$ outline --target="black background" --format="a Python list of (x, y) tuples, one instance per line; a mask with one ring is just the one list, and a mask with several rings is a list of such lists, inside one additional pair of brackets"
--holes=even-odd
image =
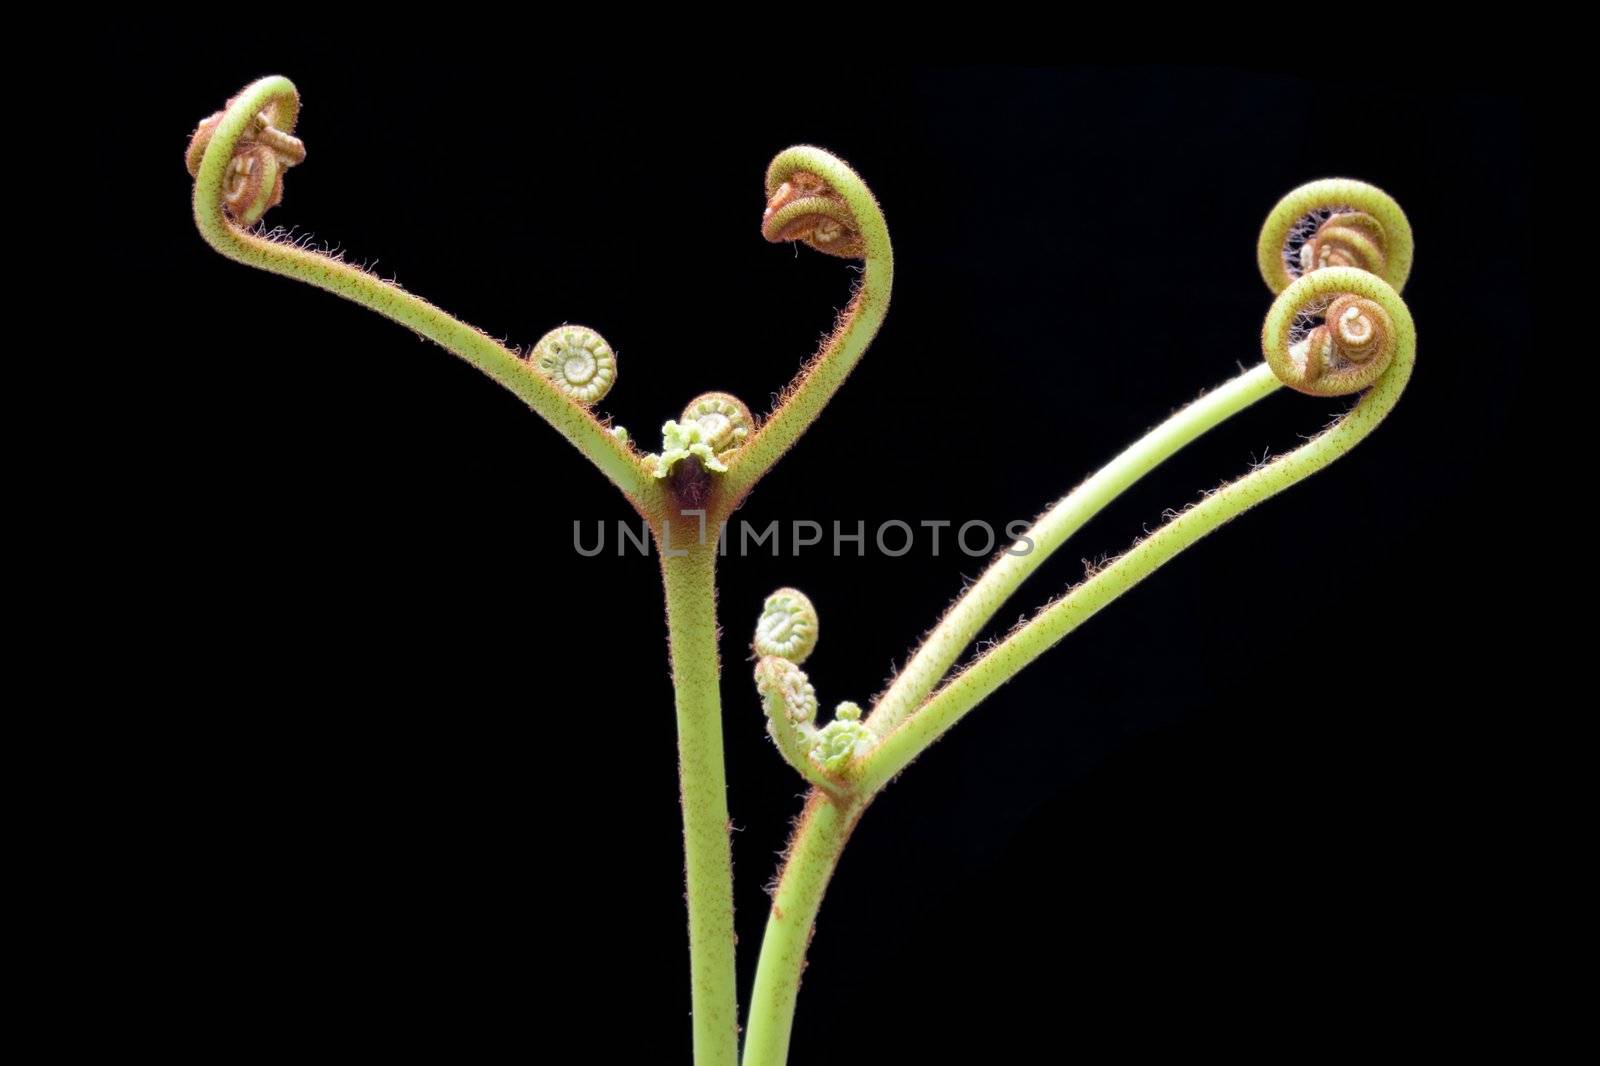
[[(320, 1020), (452, 1048), (575, 1040), (575, 1061), (687, 1062), (689, 1022), (671, 695), (654, 559), (578, 557), (572, 527), (630, 518), (617, 493), (547, 426), (467, 365), (365, 310), (220, 259), (193, 232), (181, 155), (191, 126), (255, 76), (283, 72), (299, 84), (308, 154), (268, 222), (296, 228), (510, 342), (526, 345), (563, 320), (597, 327), (620, 353), (619, 384), (601, 405), (648, 447), (694, 393), (724, 388), (765, 410), (849, 297), (850, 265), (759, 239), (763, 167), (785, 144), (817, 142), (850, 161), (881, 199), (898, 252), (893, 306), (880, 337), (820, 421), (751, 497), (749, 521), (1026, 520), (1186, 400), (1254, 362), (1269, 296), (1253, 264), (1258, 224), (1283, 192), (1317, 176), (1358, 176), (1393, 193), (1413, 220), (1418, 260), (1406, 296), (1420, 329), (1418, 373), (1391, 420), (1350, 456), (1190, 550), (1004, 688), (877, 800), (852, 841), (822, 910), (798, 1011), (793, 1062), (943, 1061), (969, 1045), (995, 1063), (1097, 1039), (1219, 1047), (1282, 1029), (1285, 1049), (1367, 1039), (1395, 1020), (1428, 1023), (1418, 993), (1463, 981), (1487, 934), (1462, 938), (1463, 900), (1504, 787), (1479, 759), (1497, 727), (1491, 693), (1511, 663), (1492, 586), (1509, 550), (1511, 517), (1479, 501), (1504, 479), (1523, 416), (1528, 218), (1524, 102), (1488, 78), (1328, 81), (1267, 69), (899, 70), (881, 74), (635, 68), (603, 78), (508, 73), (431, 56), (278, 48), (166, 65), (139, 96), (145, 124), (162, 127), (142, 229), (152, 264), (130, 283), (171, 332), (155, 371), (166, 402), (132, 442), (161, 456), (144, 486), (156, 578), (180, 607), (151, 671), (202, 704), (172, 717), (171, 762), (138, 803), (139, 867), (177, 952), (258, 1004), (246, 1040)], [(766, 741), (744, 657), (762, 596), (782, 584), (807, 589), (823, 615), (821, 648), (806, 666), (825, 705), (872, 696), (982, 563), (951, 549), (939, 554), (729, 558), (720, 570), (729, 800), (734, 822), (742, 997), (750, 984), (774, 866), (801, 790)], [(1214, 432), (1120, 498), (1034, 576), (988, 634), (999, 633), (1203, 491), (1323, 426), (1343, 405), (1281, 393)]]

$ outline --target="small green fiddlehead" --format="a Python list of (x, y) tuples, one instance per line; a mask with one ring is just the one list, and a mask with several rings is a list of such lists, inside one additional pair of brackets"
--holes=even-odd
[(818, 701), (814, 689), (805, 673), (794, 663), (779, 656), (764, 656), (756, 662), (755, 679), (767, 717), (769, 734), (789, 761), (797, 765), (804, 761), (816, 739), (815, 719), (818, 709)]
[[(705, 472), (720, 474), (728, 471), (728, 460), (749, 436), (754, 426), (754, 419), (746, 405), (731, 394), (712, 391), (697, 397), (685, 408), (680, 420), (670, 420), (662, 426), (663, 448), (661, 453), (646, 456), (646, 461), (654, 464), (653, 475), (659, 479), (671, 477), (685, 459), (695, 458)], [(702, 485), (697, 492), (705, 492)]]
[(827, 772), (836, 774), (844, 772), (854, 760), (869, 753), (876, 744), (877, 737), (861, 719), (862, 710), (855, 702), (845, 701), (836, 708), (833, 720), (818, 731), (816, 742), (810, 752), (811, 760)]
[(803, 663), (815, 648), (819, 634), (819, 618), (813, 605), (805, 594), (794, 588), (783, 588), (770, 595), (765, 602), (757, 626), (753, 645), (758, 655), (782, 657), (797, 664)]
[(848, 787), (838, 776), (855, 752), (853, 747), (846, 751), (836, 737), (835, 721), (820, 729), (815, 724), (819, 701), (807, 676), (795, 663), (779, 656), (765, 656), (758, 660), (755, 672), (756, 685), (767, 721), (767, 731), (782, 757), (809, 783), (833, 796), (842, 798), (848, 794)]
[(532, 359), (541, 373), (574, 400), (587, 406), (596, 403), (608, 393), (617, 378), (617, 363), (615, 353), (598, 333), (586, 327), (575, 325), (564, 325), (548, 332), (533, 348)]
[(807, 597), (796, 589), (784, 588), (768, 597), (757, 625), (753, 646), (759, 657), (755, 672), (756, 687), (763, 703), (769, 733), (784, 758), (811, 783), (840, 799), (850, 793), (848, 772), (853, 760), (871, 750), (877, 738), (861, 720), (861, 708), (851, 701), (840, 703), (831, 722), (819, 728), (815, 723), (819, 704), (812, 684), (798, 665), (814, 651), (819, 631), (816, 611)]
[(734, 395), (723, 392), (710, 392), (698, 396), (687, 405), (679, 421), (686, 424), (692, 422), (699, 424), (702, 439), (719, 455), (724, 455), (742, 444), (755, 428), (755, 420), (749, 408)]
[(1290, 192), (1274, 207), (1261, 231), (1257, 246), (1258, 264), (1265, 282), (1274, 293), (1280, 293), (1297, 278), (1316, 270), (1331, 267), (1355, 267), (1381, 277), (1398, 291), (1405, 286), (1414, 256), (1411, 226), (1396, 202), (1379, 188), (1352, 179), (1325, 179), (1308, 183)]

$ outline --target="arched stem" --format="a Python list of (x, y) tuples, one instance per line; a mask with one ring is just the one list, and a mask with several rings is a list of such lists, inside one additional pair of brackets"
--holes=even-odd
[(1329, 268), (1298, 279), (1273, 306), (1266, 332), (1284, 331), (1305, 302), (1349, 292), (1370, 298), (1385, 308), (1395, 325), (1394, 352), (1388, 370), (1345, 416), (1314, 439), (1217, 490), (1165, 524), (979, 658), (890, 733), (861, 762), (857, 787), (869, 796), (882, 787), (989, 694), (1088, 619), (1194, 543), (1246, 511), (1331, 464), (1371, 433), (1393, 408), (1413, 372), (1416, 330), (1405, 304), (1387, 284), (1369, 273), (1351, 268)]
[(886, 223), (876, 200), (861, 178), (839, 159), (816, 147), (798, 146), (777, 155), (768, 171), (768, 192), (770, 196), (785, 177), (798, 170), (818, 175), (842, 198), (858, 228), (864, 249), (865, 263), (859, 286), (830, 336), (790, 386), (779, 405), (729, 462), (729, 470), (721, 476), (724, 497), (735, 506), (812, 424), (866, 350), (886, 315), (893, 281), (893, 253)]
[(866, 722), (880, 737), (890, 734), (917, 709), (981, 630), (1024, 581), (1076, 531), (1141, 478), (1204, 433), (1278, 389), (1281, 384), (1264, 362), (1184, 407), (1124, 451), (1053, 506), (954, 603), (877, 702)]
[(194, 219), (203, 238), (222, 255), (246, 265), (304, 282), (366, 307), (409, 328), (475, 366), (523, 400), (602, 471), (647, 518), (661, 514), (664, 505), (661, 491), (630, 447), (619, 440), (584, 407), (567, 397), (514, 352), (426, 301), (349, 264), (308, 249), (282, 243), (236, 225), (223, 211), (224, 186), (236, 146), (260, 112), (269, 112), (274, 129), (292, 132), (299, 110), (298, 95), (292, 83), (284, 77), (267, 77), (249, 85), (230, 103), (204, 152), (194, 186)]

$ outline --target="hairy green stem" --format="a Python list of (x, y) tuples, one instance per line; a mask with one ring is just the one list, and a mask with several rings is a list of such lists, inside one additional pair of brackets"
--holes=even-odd
[(663, 539), (661, 550), (676, 708), (688, 913), (695, 1066), (730, 1066), (737, 1061), (738, 1032), (731, 852), (723, 751), (714, 579), (715, 541), (701, 545), (691, 527), (672, 538), (688, 546), (675, 549)]
[(1281, 387), (1270, 367), (1262, 363), (1182, 408), (1098, 471), (1052, 507), (957, 600), (878, 701), (867, 721), (878, 735), (889, 735), (918, 708), (979, 632), (1024, 581), (1077, 530), (1147, 473), (1203, 434)]
[[(1351, 268), (1328, 268), (1302, 278), (1284, 295), (1357, 293), (1381, 304), (1394, 321), (1395, 353), (1388, 369), (1344, 417), (1309, 442), (1211, 493), (1106, 566), (978, 659), (878, 744), (858, 765), (857, 785), (864, 795), (873, 795), (979, 703), (1078, 626), (1190, 546), (1239, 515), (1334, 462), (1372, 432), (1394, 406), (1412, 374), (1415, 355), (1415, 328), (1407, 307), (1387, 284), (1369, 273)], [(1280, 299), (1268, 319), (1267, 332), (1285, 331), (1298, 310), (1293, 299)]]
[(794, 1014), (805, 958), (823, 896), (850, 834), (866, 803), (844, 804), (819, 790), (812, 790), (790, 844), (787, 861), (778, 882), (765, 931), (753, 990), (743, 1066), (782, 1066), (786, 1062)]
[(201, 235), (217, 252), (240, 263), (307, 283), (375, 311), (415, 331), (473, 365), (519, 397), (546, 420), (623, 491), (640, 511), (650, 517), (662, 511), (661, 490), (637, 457), (585, 408), (571, 400), (514, 352), (428, 302), (347, 263), (313, 251), (280, 242), (234, 224), (223, 212), (223, 188), (235, 147), (257, 114), (268, 110), (277, 129), (292, 132), (298, 111), (298, 95), (289, 79), (268, 76), (246, 87), (231, 103), (205, 151), (194, 187), (194, 218)]

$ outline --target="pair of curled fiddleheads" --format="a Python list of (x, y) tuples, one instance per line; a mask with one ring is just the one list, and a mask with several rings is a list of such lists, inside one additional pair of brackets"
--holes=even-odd
[[(1187, 406), (1156, 427), (1044, 513), (1014, 547), (1028, 549), (1006, 551), (950, 609), (877, 702), (869, 721), (886, 737), (914, 713), (1009, 596), (1081, 526), (1145, 474), (1205, 432), (1285, 385), (1315, 396), (1352, 394), (1385, 378), (1401, 345), (1401, 320), (1392, 312), (1399, 295), (1379, 276), (1356, 268), (1318, 268), (1296, 278), (1266, 277), (1276, 296), (1261, 336), (1264, 361)], [(1353, 203), (1381, 218), (1395, 238), (1391, 267), (1402, 281), (1411, 268), (1411, 228), (1397, 204), (1379, 189), (1361, 182), (1337, 179), (1310, 183), (1288, 194), (1271, 212), (1257, 244), (1260, 263), (1285, 263), (1296, 257), (1295, 235), (1312, 229), (1315, 220), (1348, 211)], [(1331, 276), (1354, 280), (1351, 291), (1325, 290)], [(1380, 299), (1368, 292), (1372, 280), (1393, 296)], [(1393, 379), (1403, 383), (1408, 370)]]
[[(974, 662), (883, 735), (883, 741), (860, 775), (861, 788), (869, 789), (887, 782), (986, 696), (1086, 620), (1186, 548), (1236, 516), (1332, 463), (1372, 432), (1394, 406), (1412, 373), (1416, 342), (1415, 327), (1405, 303), (1387, 281), (1356, 267), (1330, 267), (1313, 271), (1295, 281), (1275, 299), (1264, 326), (1262, 346), (1273, 382), (1318, 395), (1331, 394), (1304, 389), (1304, 374), (1294, 354), (1316, 330), (1330, 329), (1325, 319), (1352, 314), (1367, 321), (1348, 327), (1359, 334), (1371, 333), (1378, 345), (1348, 372), (1330, 373), (1319, 381), (1339, 380), (1345, 396), (1362, 389), (1362, 380), (1371, 381), (1357, 402), (1339, 421), (1308, 442), (1212, 492), (1108, 564)], [(1243, 377), (1262, 375), (1259, 367)]]

